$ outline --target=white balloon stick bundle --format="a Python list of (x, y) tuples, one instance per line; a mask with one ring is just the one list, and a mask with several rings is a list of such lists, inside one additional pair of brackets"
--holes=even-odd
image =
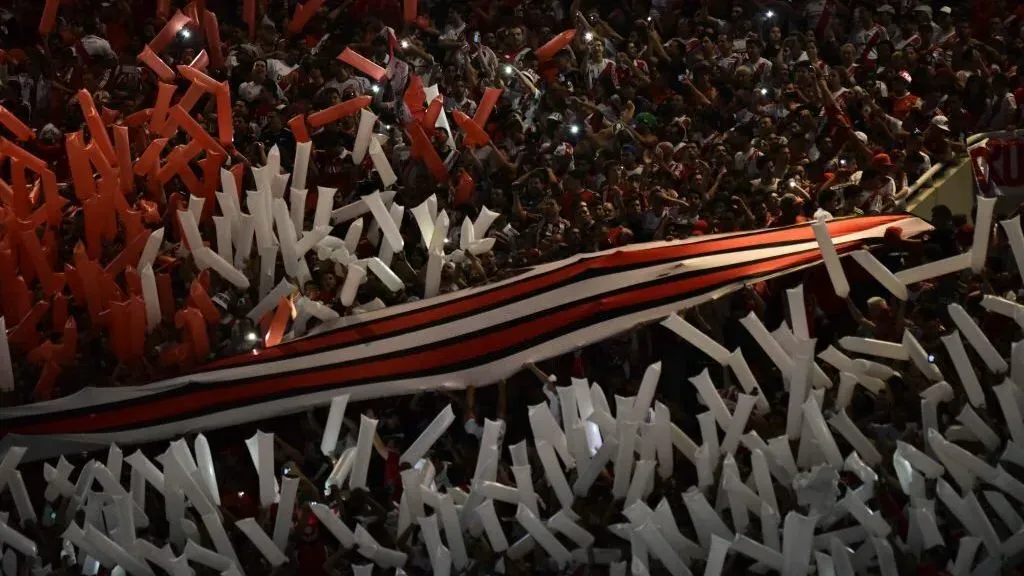
[(251, 518), (245, 518), (236, 522), (236, 526), (254, 545), (272, 566), (277, 567), (287, 562), (288, 558), (274, 543), (257, 523), (255, 519)]
[(835, 247), (829, 234), (827, 222), (822, 221), (816, 221), (811, 226), (835, 293), (841, 298), (845, 298), (849, 295), (850, 287)]
[(325, 425), (320, 444), (321, 453), (325, 455), (329, 455), (334, 453), (344, 418), (345, 411), (349, 400), (349, 395), (345, 394), (333, 398), (330, 405), (327, 421)]
[(900, 271), (895, 274), (896, 278), (906, 286), (944, 275), (956, 273), (971, 266), (971, 254), (968, 252)]
[(989, 245), (992, 232), (993, 211), (998, 198), (992, 197), (985, 197), (978, 195), (976, 199), (977, 204), (975, 218), (971, 252), (971, 267), (974, 273), (980, 273), (985, 265)]
[(977, 376), (969, 359), (958, 331), (940, 338), (943, 343), (954, 364), (955, 369), (972, 405), (979, 407), (985, 406), (985, 398)]
[(990, 371), (996, 374), (1007, 372), (1009, 366), (979, 327), (961, 305), (953, 303), (948, 306), (948, 312), (959, 330), (963, 334), (985, 363)]
[(1021, 217), (1018, 215), (1011, 219), (1005, 220), (1000, 223), (1006, 234), (1016, 263), (1018, 272), (1024, 275), (1024, 233), (1021, 226)]
[(909, 354), (902, 344), (867, 338), (847, 336), (839, 339), (840, 345), (845, 349), (851, 352), (901, 361), (909, 360)]
[(754, 312), (751, 312), (739, 321), (741, 323), (773, 362), (777, 365), (784, 377), (789, 377), (793, 371), (793, 360), (783, 349), (779, 343), (774, 339)]
[(660, 324), (672, 331), (691, 344), (699, 349), (721, 365), (728, 364), (730, 354), (725, 348), (678, 315), (676, 314), (670, 314)]
[(258, 475), (259, 485), (259, 496), (261, 508), (269, 508), (278, 498), (279, 487), (274, 472), (274, 434), (258, 432), (246, 440), (246, 446)]
[(444, 433), (451, 425), (455, 419), (454, 413), (450, 404), (439, 413), (431, 423), (420, 435), (416, 440), (400, 457), (400, 462), (414, 464), (422, 458), (430, 448)]
[(354, 489), (362, 488), (365, 489), (370, 460), (373, 450), (373, 443), (377, 428), (378, 420), (362, 415), (360, 417), (360, 426), (356, 446), (356, 450), (351, 474), (349, 482), (350, 487)]

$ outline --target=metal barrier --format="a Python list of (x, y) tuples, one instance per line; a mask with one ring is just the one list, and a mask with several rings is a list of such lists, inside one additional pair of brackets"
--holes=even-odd
[[(966, 154), (947, 162), (936, 163), (910, 186), (905, 202), (908, 211), (922, 218), (929, 218), (933, 207), (940, 204), (948, 206), (954, 214), (970, 214), (973, 206), (976, 189), (970, 155)], [(985, 144), (989, 138), (1024, 138), (1024, 129), (1020, 130), (991, 132), (973, 134), (966, 139), (965, 143), (968, 148)]]

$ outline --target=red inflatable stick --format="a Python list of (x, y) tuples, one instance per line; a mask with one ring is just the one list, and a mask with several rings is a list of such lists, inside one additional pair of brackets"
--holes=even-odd
[(41, 174), (42, 187), (45, 198), (46, 206), (47, 221), (51, 227), (57, 228), (63, 220), (63, 208), (69, 201), (59, 194), (56, 176), (54, 172), (50, 170), (44, 170)]
[(50, 307), (50, 303), (45, 301), (38, 301), (8, 334), (8, 340), (9, 344), (26, 350), (30, 350), (40, 344), (42, 337), (38, 329), (38, 323), (44, 318)]
[(34, 131), (25, 124), (12, 113), (2, 106), (0, 106), (0, 123), (10, 131), (14, 135), (17, 140), (24, 141), (28, 141), (35, 137)]
[(141, 276), (132, 266), (128, 266), (124, 271), (125, 279), (125, 284), (128, 290), (128, 295), (134, 297), (143, 295), (142, 291)]
[(294, 115), (288, 122), (288, 125), (297, 143), (308, 142), (311, 140), (306, 123), (305, 117), (302, 113)]
[(386, 70), (370, 60), (357, 53), (350, 48), (346, 48), (337, 58), (341, 61), (354, 67), (379, 83), (386, 76)]
[(576, 34), (576, 29), (572, 29), (561, 32), (542, 46), (536, 49), (534, 53), (539, 62), (544, 62), (551, 59), (556, 54), (568, 45), (574, 38)]
[(489, 135), (475, 121), (460, 110), (455, 110), (453, 113), (454, 120), (467, 137), (467, 139), (471, 139), (472, 143), (463, 141), (469, 146), (487, 144), (490, 140)]
[(307, 119), (310, 127), (314, 128), (318, 128), (329, 123), (337, 121), (356, 112), (370, 104), (372, 99), (368, 94), (350, 99), (322, 110), (309, 114)]
[(170, 112), (171, 119), (179, 125), (197, 142), (208, 152), (221, 154), (226, 156), (226, 152), (217, 140), (212, 137), (205, 129), (180, 106), (174, 106)]
[(76, 132), (65, 135), (65, 147), (72, 176), (74, 195), (82, 202), (96, 195), (96, 185), (91, 164), (83, 142), (81, 132)]
[(219, 311), (214, 304), (207, 291), (198, 280), (194, 280), (190, 287), (190, 294), (188, 304), (198, 310), (199, 310), (207, 324), (212, 326), (220, 321), (221, 315)]
[(137, 56), (137, 60), (141, 62), (151, 69), (162, 82), (173, 82), (175, 78), (174, 72), (149, 45), (143, 47), (142, 52)]
[(214, 13), (207, 10), (203, 15), (204, 31), (210, 56), (210, 63), (213, 68), (218, 69), (223, 67), (224, 62), (220, 36), (218, 19)]
[(226, 81), (220, 84), (216, 93), (217, 105), (218, 135), (218, 139), (223, 146), (233, 146), (233, 115), (229, 84)]
[(148, 240), (151, 234), (151, 230), (145, 230), (126, 245), (124, 249), (104, 268), (104, 273), (108, 275), (112, 278), (116, 278), (129, 266), (137, 263)]
[(205, 71), (209, 64), (209, 56), (204, 48), (188, 66), (199, 71)]
[[(219, 90), (221, 84), (213, 79), (202, 71), (202, 70), (191, 65), (178, 65), (177, 70), (180, 75), (194, 84), (199, 84), (205, 91), (213, 93)], [(202, 53), (205, 55), (205, 51)]]
[(282, 297), (280, 300), (269, 326), (265, 338), (265, 347), (270, 348), (280, 344), (283, 338), (286, 327), (291, 316), (292, 305), (290, 301), (287, 297)]
[(467, 205), (472, 204), (472, 195), (475, 188), (475, 182), (471, 176), (464, 170), (460, 169), (458, 174), (457, 183), (454, 196), (454, 206)]
[(129, 318), (129, 331), (131, 338), (131, 357), (133, 361), (137, 361), (143, 358), (145, 354), (146, 336), (147, 325), (145, 304), (144, 300), (141, 296), (133, 297), (128, 300)]
[(183, 331), (184, 339), (191, 347), (194, 357), (198, 363), (206, 360), (209, 355), (209, 342), (203, 317), (199, 311), (192, 307), (186, 307), (175, 314), (175, 325)]
[(105, 157), (110, 164), (116, 164), (116, 155), (109, 134), (106, 130), (105, 125), (96, 108), (91, 95), (88, 90), (83, 89), (78, 92), (77, 97), (92, 138), (93, 142), (97, 144)]
[(243, 0), (243, 21), (248, 25), (248, 37), (250, 41), (255, 40), (256, 30), (256, 0)]
[(62, 370), (59, 365), (54, 362), (46, 362), (41, 373), (33, 392), (33, 397), (36, 402), (43, 402), (52, 399), (52, 395), (56, 380)]
[(176, 85), (162, 82), (158, 85), (158, 92), (150, 120), (150, 130), (154, 132), (160, 132), (167, 121), (167, 117), (173, 95), (176, 90)]
[(119, 181), (119, 191), (123, 194), (131, 192), (134, 187), (134, 177), (132, 172), (131, 151), (128, 127), (119, 125), (114, 127), (114, 136)]
[(60, 0), (46, 0), (41, 19), (39, 24), (38, 31), (41, 36), (47, 36), (53, 31), (56, 21)]
[(61, 292), (54, 296), (52, 301), (51, 322), (51, 326), (59, 326), (64, 324), (68, 321), (69, 300), (67, 296)]
[(418, 12), (418, 0), (404, 0), (403, 5), (403, 21), (407, 23), (412, 23), (416, 21)]
[[(488, 86), (473, 117), (473, 122), (486, 131), (487, 123), (492, 112), (503, 91), (502, 89), (489, 87)], [(478, 146), (483, 144), (483, 142), (476, 142), (472, 135), (466, 134), (464, 139), (464, 143), (469, 146)]]
[(416, 75), (412, 75), (410, 79), (405, 93), (403, 99), (413, 118), (418, 122), (422, 123), (425, 112), (425, 103), (426, 97), (421, 78)]
[(443, 104), (444, 100), (443, 96), (439, 95), (432, 100), (427, 108), (422, 123), (425, 131), (432, 134), (438, 118), (443, 108)]
[(153, 108), (147, 108), (131, 114), (124, 118), (123, 124), (130, 128), (136, 128), (141, 126), (150, 122), (153, 114)]
[(133, 170), (134, 174), (139, 176), (143, 176), (149, 173), (159, 166), (160, 156), (168, 141), (168, 138), (157, 138), (151, 142), (147, 148), (135, 163)]
[(413, 155), (422, 158), (426, 164), (428, 169), (436, 182), (447, 182), (450, 178), (446, 167), (426, 135), (421, 125), (414, 123), (408, 123), (407, 128), (412, 143)]
[(155, 53), (160, 53), (173, 42), (176, 35), (187, 25), (191, 22), (190, 18), (179, 10), (170, 18), (153, 40), (149, 42), (148, 47)]
[(63, 289), (64, 281), (63, 275), (54, 273), (48, 261), (34, 230), (26, 230), (21, 232), (21, 245), (28, 257), (29, 263), (34, 269), (36, 274), (40, 281), (44, 294), (48, 297), (52, 297)]
[(302, 29), (324, 4), (324, 0), (308, 0), (303, 4), (297, 5), (293, 16), (287, 27), (288, 34), (298, 34)]
[(24, 162), (14, 157), (10, 162), (11, 180), (10, 186), (0, 178), (0, 189), (3, 189), (3, 196), (10, 196), (9, 202), (12, 207), (17, 218), (23, 220), (29, 218), (33, 208), (33, 202), (29, 194), (26, 178)]
[(6, 156), (12, 158), (17, 158), (23, 162), (27, 168), (38, 174), (42, 173), (48, 169), (48, 165), (39, 158), (25, 150), (10, 140), (4, 139), (0, 139), (0, 156)]

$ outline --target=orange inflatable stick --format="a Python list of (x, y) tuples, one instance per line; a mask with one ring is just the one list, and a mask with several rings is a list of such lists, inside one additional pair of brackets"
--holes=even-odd
[(6, 139), (0, 139), (0, 156), (5, 156), (13, 158), (17, 158), (23, 162), (27, 168), (36, 173), (39, 174), (48, 169), (48, 164), (11, 141)]
[[(180, 75), (194, 84), (198, 84), (207, 92), (215, 93), (219, 88), (221, 84), (210, 77), (199, 69), (191, 65), (178, 65), (177, 70)], [(202, 54), (205, 54), (205, 50)]]
[(209, 56), (204, 48), (188, 66), (201, 72), (206, 70), (209, 64)]
[(51, 326), (59, 326), (65, 324), (68, 319), (69, 299), (64, 293), (57, 293), (52, 300), (51, 321)]
[(193, 307), (186, 307), (175, 314), (175, 326), (182, 330), (186, 341), (191, 347), (195, 358), (199, 363), (205, 361), (209, 355), (209, 342), (205, 324), (201, 313)]
[(160, 53), (173, 42), (176, 35), (186, 26), (190, 24), (191, 19), (179, 10), (170, 18), (153, 40), (149, 42), (148, 47), (155, 53)]
[[(486, 131), (487, 123), (492, 112), (503, 91), (499, 88), (487, 87), (473, 118), (473, 122)], [(464, 143), (470, 146), (478, 146), (483, 144), (474, 140), (469, 134), (465, 134)]]
[(141, 276), (132, 266), (128, 266), (125, 270), (125, 284), (127, 288), (129, 296), (133, 297), (138, 296), (142, 296)]
[(446, 167), (427, 137), (422, 127), (419, 124), (411, 123), (407, 127), (413, 148), (423, 159), (429, 171), (437, 183), (446, 182), (450, 179)]
[(243, 21), (248, 25), (248, 37), (250, 41), (255, 40), (256, 26), (256, 0), (243, 0)]
[(193, 281), (190, 287), (190, 294), (188, 304), (199, 310), (208, 325), (214, 325), (220, 321), (221, 315), (219, 311), (214, 304), (207, 291), (198, 281)]
[(127, 244), (123, 250), (104, 268), (104, 272), (112, 278), (116, 278), (123, 271), (129, 266), (138, 261), (147, 242), (151, 234), (151, 230), (145, 230), (133, 240)]
[(268, 348), (276, 346), (282, 341), (286, 327), (291, 316), (291, 310), (292, 306), (290, 300), (286, 297), (282, 297), (280, 300), (272, 319), (265, 338), (265, 346)]
[(21, 244), (28, 256), (29, 263), (34, 269), (36, 274), (39, 279), (44, 293), (47, 297), (51, 297), (63, 289), (64, 279), (62, 275), (55, 274), (47, 261), (38, 238), (33, 230), (21, 231)]
[(337, 58), (341, 61), (354, 67), (379, 83), (385, 77), (386, 73), (385, 69), (368, 59), (355, 52), (350, 48), (346, 48)]
[(41, 19), (39, 24), (38, 31), (41, 36), (47, 36), (53, 31), (56, 21), (60, 0), (46, 0)]
[(289, 34), (298, 34), (302, 29), (324, 4), (324, 0), (308, 0), (303, 4), (297, 5), (292, 18), (288, 25), (287, 30)]
[(130, 314), (128, 302), (110, 302), (110, 307), (104, 314), (109, 329), (111, 348), (120, 363), (129, 364), (132, 359), (132, 351), (130, 319)]
[(404, 0), (403, 7), (403, 21), (407, 23), (415, 22), (418, 14), (418, 0)]
[(353, 98), (332, 106), (326, 109), (318, 111), (308, 115), (308, 122), (310, 127), (314, 128), (318, 128), (329, 123), (337, 121), (358, 111), (367, 106), (372, 102), (372, 98), (368, 95), (365, 95)]
[(116, 122), (121, 115), (120, 111), (114, 110), (107, 107), (103, 106), (100, 111), (100, 116), (102, 120), (105, 125), (110, 125)]
[(210, 63), (213, 68), (218, 69), (222, 68), (224, 63), (218, 20), (215, 14), (207, 9), (203, 15), (204, 32), (209, 49)]
[(44, 318), (50, 307), (50, 303), (46, 301), (38, 301), (8, 334), (8, 340), (9, 344), (25, 350), (31, 350), (40, 344), (42, 337), (38, 329), (38, 323)]
[(216, 98), (218, 129), (218, 139), (223, 146), (233, 146), (233, 112), (229, 86), (226, 81), (219, 84), (216, 93), (215, 91)]
[(154, 167), (159, 166), (160, 155), (168, 142), (168, 138), (157, 138), (151, 142), (147, 148), (136, 162), (133, 169), (135, 175), (142, 176), (152, 171)]
[(106, 130), (105, 125), (96, 108), (91, 95), (88, 90), (82, 89), (78, 92), (78, 101), (82, 111), (94, 143), (97, 143), (110, 164), (116, 164), (116, 155), (109, 134)]
[(48, 170), (42, 171), (41, 181), (46, 203), (47, 219), (50, 226), (55, 228), (59, 226), (63, 219), (63, 208), (69, 201), (59, 194), (55, 172)]
[(145, 305), (144, 299), (140, 296), (133, 297), (128, 300), (129, 320), (129, 334), (131, 339), (130, 356), (133, 362), (141, 359), (145, 356), (146, 335), (147, 323)]
[(454, 110), (453, 116), (456, 123), (464, 133), (468, 137), (480, 145), (487, 144), (490, 140), (489, 135), (471, 118), (460, 110)]
[(472, 203), (472, 195), (475, 188), (475, 182), (471, 176), (464, 170), (460, 169), (454, 196), (454, 206), (467, 205)]
[(33, 202), (30, 196), (27, 184), (24, 162), (16, 158), (12, 158), (10, 163), (11, 179), (10, 185), (0, 179), (0, 188), (4, 189), (3, 196), (10, 196), (10, 203), (13, 208), (15, 215), (20, 219), (28, 219), (33, 209)]
[(81, 132), (74, 132), (66, 135), (65, 139), (69, 165), (71, 170), (75, 196), (82, 202), (95, 196), (97, 190), (93, 172), (82, 138)]
[(169, 273), (160, 273), (156, 275), (156, 280), (160, 303), (161, 315), (164, 320), (170, 319), (174, 317), (176, 309), (172, 286), (171, 278)]
[(26, 141), (33, 139), (35, 136), (34, 131), (25, 124), (12, 113), (2, 106), (0, 106), (0, 123), (12, 133), (17, 140)]
[(114, 127), (114, 138), (117, 157), (117, 162), (119, 182), (119, 191), (123, 194), (129, 193), (133, 189), (134, 183), (134, 177), (132, 172), (131, 151), (128, 127), (119, 125)]
[(444, 96), (437, 95), (430, 103), (426, 110), (422, 123), (426, 132), (432, 133), (436, 124), (438, 118), (443, 108)]
[(226, 152), (217, 140), (212, 137), (205, 129), (180, 106), (174, 106), (170, 112), (171, 119), (175, 122), (207, 151), (214, 153), (221, 154), (226, 156)]
[(167, 18), (170, 12), (170, 0), (157, 0), (156, 14), (158, 18), (165, 19)]
[(53, 391), (56, 381), (62, 370), (57, 363), (50, 361), (45, 363), (39, 378), (33, 391), (33, 397), (36, 402), (44, 402), (52, 399)]
[(73, 365), (77, 353), (78, 335), (77, 326), (74, 318), (68, 318), (63, 324), (63, 338), (61, 344), (55, 347), (55, 359), (61, 364), (66, 366)]
[(403, 99), (413, 118), (418, 122), (422, 122), (425, 112), (425, 101), (426, 97), (421, 78), (416, 75), (411, 75), (407, 88), (403, 97)]
[[(109, 162), (95, 141), (93, 141), (85, 148), (86, 154), (89, 160), (99, 173), (102, 178), (96, 182), (104, 181), (113, 182), (117, 179), (117, 171)], [(100, 190), (102, 194), (102, 188)]]
[[(196, 84), (191, 84), (182, 99), (178, 102), (177, 106), (188, 112), (193, 108), (198, 101), (206, 92), (202, 87)], [(172, 138), (176, 133), (179, 127), (179, 123), (174, 118), (169, 116), (168, 120), (165, 124), (160, 132), (161, 137)]]
[(95, 260), (99, 259), (102, 254), (104, 233), (108, 225), (107, 221), (110, 216), (106, 199), (96, 194), (83, 202), (83, 209), (85, 217), (85, 240), (88, 257)]
[(551, 59), (556, 54), (568, 45), (574, 38), (576, 34), (576, 29), (572, 29), (561, 32), (542, 46), (536, 49), (534, 53), (539, 62), (544, 62)]
[(131, 114), (124, 118), (123, 122), (125, 126), (132, 128), (136, 128), (141, 126), (150, 122), (153, 115), (153, 108), (147, 108)]
[(145, 46), (137, 57), (137, 61), (141, 62), (151, 69), (162, 82), (173, 82), (175, 78), (174, 71), (161, 59), (159, 55), (154, 52), (149, 45)]
[(181, 343), (166, 347), (159, 356), (158, 362), (160, 366), (165, 368), (172, 367), (183, 367), (187, 368), (192, 366), (192, 351), (190, 346), (185, 343)]
[(115, 209), (126, 229), (126, 241), (130, 243), (140, 234), (142, 234), (145, 230), (142, 211), (131, 209), (124, 196), (120, 194), (115, 194), (113, 200)]
[(308, 142), (311, 140), (306, 124), (305, 115), (299, 113), (294, 116), (288, 121), (288, 125), (297, 143)]
[(176, 89), (175, 85), (162, 82), (159, 84), (157, 97), (150, 120), (150, 130), (156, 132), (160, 132), (167, 121), (167, 117), (173, 95)]
[(10, 318), (21, 318), (28, 314), (32, 306), (33, 296), (29, 290), (23, 277), (19, 276), (4, 277), (4, 283), (8, 284), (2, 292), (4, 298), (2, 308), (5, 317)]

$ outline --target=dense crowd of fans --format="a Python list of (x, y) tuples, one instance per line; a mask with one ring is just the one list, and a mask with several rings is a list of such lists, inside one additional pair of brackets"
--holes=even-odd
[[(208, 73), (229, 83), (235, 136), (229, 164), (261, 165), (275, 145), (290, 172), (296, 140), (287, 119), (365, 94), (371, 96), (386, 153), (398, 177), (396, 202), (413, 207), (435, 192), (452, 217), (451, 236), (457, 237), (462, 217), (474, 217), (484, 206), (503, 214), (489, 233), (498, 240), (494, 251), (444, 268), (441, 292), (501, 279), (528, 265), (637, 242), (792, 224), (811, 218), (899, 210), (912, 183), (931, 166), (963, 153), (965, 134), (1020, 126), (1021, 9), (996, 1), (935, 6), (922, 3), (752, 2), (713, 6), (692, 2), (615, 5), (575, 3), (420, 3), (420, 19), (403, 24), (398, 3), (326, 2), (299, 34), (284, 33), (295, 2), (257, 2), (258, 22), (250, 36), (238, 2), (209, 0), (204, 5), (219, 17), (225, 67)], [(134, 57), (164, 24), (154, 13), (162, 2), (61, 2), (54, 34), (39, 39), (35, 31), (42, 5), (19, 0), (0, 10), (4, 107), (39, 133), (26, 147), (51, 165), (61, 183), (71, 179), (63, 138), (84, 126), (75, 93), (85, 87), (108, 122), (120, 123), (156, 101), (157, 77)], [(462, 145), (462, 131), (433, 130), (432, 142), (452, 178), (438, 183), (422, 161), (411, 156), (404, 124), (422, 118), (424, 104), (407, 97), (409, 86), (438, 86), (448, 118), (457, 110), (472, 116), (485, 87), (505, 90), (485, 126), (491, 143), (474, 149)], [(314, 149), (308, 184), (336, 188), (335, 207), (381, 186), (369, 159), (355, 166), (351, 154), (359, 117), (350, 116), (311, 133)], [(120, 369), (100, 331), (92, 330), (71, 303), (82, 337), (84, 379), (61, 377), (54, 394), (67, 394), (85, 381), (145, 382), (165, 373), (158, 355), (171, 336), (161, 329), (150, 339), (144, 368)], [(392, 265), (408, 288), (393, 294), (374, 281), (363, 285), (357, 302), (399, 303), (422, 294), (426, 257), (421, 248), (409, 247)], [(344, 270), (309, 256), (313, 280), (300, 288), (304, 294), (348, 314), (337, 298)], [(201, 27), (187, 26), (160, 55), (171, 65), (193, 62), (206, 41)], [(379, 85), (335, 57), (347, 46), (388, 68), (388, 78)], [(84, 217), (72, 201), (57, 261), (68, 263)], [(577, 30), (573, 42), (550, 58), (538, 62), (533, 50), (567, 27)], [(237, 351), (230, 334), (244, 334), (227, 323), (210, 329), (213, 354)], [(219, 111), (214, 98), (203, 97), (192, 113), (213, 134)], [(186, 298), (193, 268), (183, 260), (173, 266), (175, 296)], [(227, 291), (216, 303), (238, 317), (255, 298)], [(18, 361), (20, 381), (35, 382), (42, 366)], [(159, 204), (149, 227), (171, 224), (174, 211)], [(189, 194), (181, 178), (162, 186), (166, 198)], [(402, 231), (414, 238), (416, 225), (407, 214)], [(29, 386), (4, 402), (25, 402)], [(114, 241), (104, 258), (116, 255), (122, 244)], [(243, 188), (254, 188), (247, 170)], [(375, 251), (364, 240), (361, 254)]]
[[(228, 67), (208, 73), (230, 83), (235, 140), (231, 161), (259, 167), (276, 145), (289, 171), (296, 140), (287, 119), (365, 94), (372, 97), (389, 160), (398, 176), (396, 201), (414, 207), (433, 194), (453, 216), (452, 234), (485, 206), (502, 214), (491, 230), (496, 249), (445, 268), (442, 293), (503, 278), (530, 265), (637, 242), (787, 225), (815, 219), (900, 210), (912, 183), (931, 166), (962, 154), (967, 134), (1024, 126), (1018, 68), (1024, 56), (1024, 7), (1000, 0), (940, 4), (812, 1), (708, 3), (420, 2), (421, 19), (403, 25), (398, 2), (328, 1), (299, 35), (283, 33), (295, 1), (258, 2), (259, 22), (253, 38), (240, 18), (242, 2), (206, 0), (206, 8), (217, 13)], [(63, 136), (84, 126), (74, 94), (85, 87), (116, 121), (153, 104), (157, 82), (134, 58), (162, 26), (151, 1), (63, 1), (55, 34), (36, 37), (42, 2), (17, 0), (0, 9), (0, 104), (38, 132), (25, 148), (49, 162), (62, 182), (70, 180)], [(754, 310), (771, 330), (786, 320), (785, 289), (802, 283), (818, 352), (851, 333), (899, 343), (905, 327), (916, 336), (946, 374), (956, 374), (939, 340), (951, 327), (945, 306), (961, 302), (1007, 359), (1022, 330), (1014, 322), (980, 307), (983, 293), (1022, 301), (1021, 278), (1002, 229), (995, 228), (985, 274), (958, 273), (914, 286), (909, 302), (888, 301), (880, 287), (849, 262), (850, 299), (837, 298), (822, 267), (756, 285), (688, 311), (686, 317), (731, 350), (742, 348), (773, 407), (785, 406), (781, 376), (736, 320)], [(455, 402), (464, 417), (431, 451), (439, 486), (469, 488), (484, 417), (506, 419), (506, 446), (530, 436), (524, 405), (558, 400), (550, 382), (537, 383), (536, 370), (525, 370), (507, 383), (458, 395), (432, 394), (360, 404), (357, 409), (380, 419), (369, 492), (334, 491), (335, 506), (363, 524), (383, 546), (411, 550), (408, 572), (430, 572), (426, 552), (393, 530), (402, 489), (397, 458), (447, 401)], [(681, 429), (697, 439), (696, 392), (686, 379), (708, 366), (731, 410), (736, 390), (729, 373), (663, 328), (652, 324), (542, 365), (565, 385), (572, 374), (600, 382), (608, 395), (633, 395), (649, 362), (664, 362), (658, 394)], [(302, 477), (299, 501), (319, 500), (332, 463), (318, 452), (323, 416), (319, 410), (211, 434), (226, 517), (259, 516), (254, 475), (242, 441), (257, 427), (277, 433), (277, 471)], [(468, 150), (459, 132), (435, 131), (431, 141), (453, 178), (438, 184), (421, 161), (411, 158), (403, 125), (415, 116), (403, 97), (414, 75), (444, 95), (444, 110), (472, 116), (485, 87), (505, 89), (486, 126), (492, 143)], [(879, 396), (859, 388), (847, 411), (890, 461), (897, 439), (923, 447), (918, 395), (930, 382), (904, 365)], [(350, 158), (359, 119), (349, 117), (314, 132), (309, 185), (336, 188), (335, 208), (381, 187), (369, 160), (356, 166)], [(156, 366), (164, 331), (157, 330), (144, 368), (119, 369), (102, 335), (83, 331), (79, 367), (57, 383), (58, 395), (89, 385), (142, 383), (167, 372)], [(889, 239), (877, 255), (892, 270), (953, 256), (971, 246), (969, 217), (938, 206), (931, 215), (935, 231), (920, 240)], [(345, 574), (366, 559), (338, 546), (301, 506), (282, 574)], [(391, 264), (407, 288), (395, 294), (373, 280), (361, 288), (358, 301), (398, 304), (421, 295), (426, 255), (413, 243)], [(621, 520), (609, 504), (611, 481), (605, 477), (576, 505), (581, 524), (598, 538), (597, 548), (629, 548), (603, 527)], [(892, 538), (907, 539), (906, 498), (888, 465), (877, 468), (876, 505), (895, 529)], [(349, 314), (337, 296), (345, 271), (310, 255), (314, 280), (301, 288), (304, 295)], [(63, 519), (56, 511), (25, 531), (36, 539), (52, 573), (59, 573)], [(938, 546), (917, 557), (896, 547), (901, 574), (942, 574), (957, 549)], [(681, 491), (696, 480), (694, 467), (679, 457), (672, 478), (656, 482), (652, 505), (664, 495), (682, 519)], [(395, 72), (379, 85), (335, 59), (346, 45)], [(41, 369), (13, 350), (18, 389), (0, 396), (4, 404), (26, 403)], [(170, 64), (191, 62), (203, 45), (199, 33), (182, 33), (162, 55)], [(569, 47), (540, 63), (531, 51), (569, 27), (578, 31)], [(497, 559), (479, 538), (469, 549), (477, 573), (494, 573)], [(785, 409), (749, 422), (766, 439), (785, 429)], [(234, 351), (239, 330), (229, 324), (211, 329), (217, 354)], [(502, 565), (508, 575), (548, 570), (539, 548), (535, 556)], [(173, 266), (176, 292), (184, 298), (195, 270), (186, 259)], [(204, 98), (193, 113), (212, 134), (217, 124), (217, 103)], [(1008, 437), (995, 399), (981, 415), (1002, 438)], [(268, 573), (259, 553), (238, 554), (247, 574)], [(940, 509), (944, 541), (954, 542), (964, 528)], [(225, 288), (225, 310), (243, 314), (246, 297)], [(944, 425), (966, 404), (957, 386), (957, 398), (940, 409)], [(725, 573), (746, 573), (750, 560), (734, 554)], [(166, 540), (166, 523), (153, 522), (149, 536), (157, 544)], [(779, 491), (782, 514), (798, 507), (788, 492)], [(340, 448), (353, 443), (358, 427), (350, 422)], [(538, 482), (541, 501), (556, 505), (549, 488)], [(165, 187), (168, 196), (186, 189), (176, 178)], [(69, 212), (71, 242), (82, 216)], [(985, 392), (1000, 381), (981, 370)], [(469, 195), (456, 190), (467, 176), (474, 181)], [(414, 237), (416, 224), (407, 215), (402, 230)], [(514, 485), (505, 462), (498, 481)], [(852, 489), (859, 481), (844, 475), (843, 485)], [(61, 259), (69, 261), (71, 246), (61, 246)], [(1022, 470), (1003, 463), (1019, 479)]]

